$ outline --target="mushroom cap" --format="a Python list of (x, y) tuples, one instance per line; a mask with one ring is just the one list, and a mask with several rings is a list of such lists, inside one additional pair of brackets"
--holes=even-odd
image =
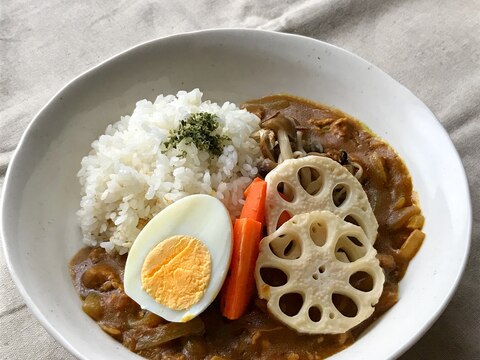
[(296, 126), (295, 121), (291, 118), (280, 113), (277, 113), (272, 117), (263, 121), (260, 126), (264, 129), (269, 129), (277, 133), (280, 129), (285, 131), (292, 140), (296, 141)]

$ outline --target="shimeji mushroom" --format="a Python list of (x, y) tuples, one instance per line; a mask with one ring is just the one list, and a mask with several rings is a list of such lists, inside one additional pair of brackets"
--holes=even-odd
[[(267, 129), (274, 132), (277, 136), (280, 153), (278, 157), (278, 162), (279, 164), (286, 160), (305, 156), (306, 152), (303, 147), (302, 135), (302, 131), (297, 130), (297, 126), (295, 120), (278, 112), (272, 117), (262, 122), (261, 126), (263, 129)], [(312, 175), (310, 168), (302, 168), (299, 174), (302, 185), (311, 183)], [(286, 185), (282, 192), (289, 198), (291, 191)], [(294, 146), (293, 150), (291, 143), (293, 142)]]
[(290, 141), (291, 139), (296, 145), (297, 138), (297, 134), (295, 121), (291, 118), (283, 115), (281, 113), (277, 113), (277, 114), (261, 123), (262, 129), (266, 129), (270, 130), (274, 132), (277, 138), (280, 151), (280, 154), (277, 162), (280, 163), (284, 160), (289, 159), (293, 157), (293, 153)]

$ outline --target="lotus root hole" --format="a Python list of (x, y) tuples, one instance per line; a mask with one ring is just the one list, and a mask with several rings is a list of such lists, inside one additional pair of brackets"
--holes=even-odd
[(338, 260), (345, 263), (349, 263), (351, 262), (346, 252), (342, 249), (338, 249), (337, 251), (336, 249), (335, 255), (337, 259)]
[(295, 236), (288, 234), (283, 234), (270, 242), (269, 247), (273, 254), (280, 258), (284, 259), (293, 260), (297, 259), (301, 256), (302, 252), (301, 241)]
[(297, 315), (300, 311), (303, 305), (304, 301), (303, 295), (299, 293), (294, 292), (288, 293), (282, 295), (279, 300), (279, 306), (281, 311), (286, 315), (290, 317)]
[(308, 313), (310, 320), (312, 320), (314, 322), (318, 322), (321, 320), (322, 314), (322, 313), (319, 307), (315, 306), (311, 306), (313, 307), (310, 307)]
[(347, 215), (344, 219), (344, 221), (348, 222), (354, 225), (361, 227), (363, 231), (367, 234), (368, 232), (368, 228), (364, 225), (363, 221), (359, 221), (352, 215)]
[(345, 204), (349, 195), (349, 189), (347, 185), (341, 184), (337, 184), (334, 188), (332, 192), (333, 203), (334, 203), (336, 207), (340, 207)]
[(332, 296), (332, 302), (335, 307), (343, 316), (351, 318), (355, 317), (358, 313), (358, 309), (357, 306), (353, 300), (349, 297), (342, 294), (337, 293), (333, 293)]
[(374, 289), (374, 282), (372, 276), (366, 272), (362, 271), (357, 271), (359, 272), (356, 272), (350, 276), (349, 281), (350, 285), (356, 289), (364, 292), (368, 292)]
[(314, 196), (320, 192), (323, 186), (323, 180), (320, 175), (319, 171), (312, 167), (303, 167), (298, 170), (297, 175), (298, 180), (303, 189), (310, 195)]
[(288, 281), (288, 277), (286, 273), (283, 271), (277, 268), (269, 267), (262, 267), (260, 270), (260, 275), (263, 281), (263, 282), (272, 287), (277, 287), (285, 285)]
[(357, 226), (360, 226), (358, 222), (353, 215), (347, 215), (344, 219), (345, 221), (353, 224)]
[(316, 245), (322, 247), (320, 246), (326, 245), (325, 244), (327, 240), (327, 228), (324, 223), (323, 225), (321, 222), (313, 222), (310, 227), (310, 236), (312, 240), (315, 244)]
[[(292, 218), (292, 217), (291, 213), (285, 210), (279, 215), (276, 226), (276, 229), (279, 229), (284, 223)], [(297, 223), (293, 219), (292, 223), (295, 224)]]
[(289, 202), (293, 202), (295, 196), (295, 192), (293, 186), (285, 182), (279, 182), (277, 186), (277, 191), (281, 198), (286, 201)]
[(363, 244), (362, 243), (357, 237), (353, 236), (347, 236), (348, 239), (354, 244), (359, 247), (363, 247)]
[(367, 251), (360, 240), (354, 236), (341, 236), (337, 242), (336, 246), (335, 251), (336, 258), (340, 261), (345, 262), (354, 262), (360, 259), (365, 256)]

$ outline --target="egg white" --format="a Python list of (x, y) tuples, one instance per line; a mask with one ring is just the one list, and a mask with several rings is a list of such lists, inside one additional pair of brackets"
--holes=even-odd
[[(217, 199), (208, 195), (198, 194), (188, 196), (177, 201), (166, 208), (149, 221), (139, 234), (130, 250), (127, 258), (124, 276), (124, 287), (126, 294), (139, 304), (142, 308), (150, 311), (171, 322), (185, 322), (195, 317), (205, 310), (214, 300), (221, 288), (227, 274), (231, 259), (232, 247), (232, 226), (229, 214), (224, 205)], [(211, 278), (204, 295), (199, 302), (184, 310), (173, 310), (158, 303), (146, 292), (142, 289), (141, 272), (144, 261), (151, 250), (162, 241), (174, 235), (186, 235), (195, 237), (207, 246), (211, 256)]]

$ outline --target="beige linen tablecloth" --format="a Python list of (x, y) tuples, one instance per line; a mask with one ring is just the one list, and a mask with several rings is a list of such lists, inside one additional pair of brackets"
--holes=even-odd
[[(325, 0), (279, 1), (252, 0), (171, 1), (166, 0), (134, 1), (1, 0), (0, 5), (0, 188), (11, 156), (22, 133), (35, 114), (66, 82), (101, 61), (140, 42), (174, 33), (214, 27), (241, 27), (260, 28), (302, 34), (332, 43), (351, 51), (374, 63), (410, 89), (435, 113), (450, 135), (463, 160), (471, 188), (473, 209), (473, 228), (472, 249), (467, 268), (457, 292), (445, 312), (427, 333), (402, 359), (480, 359), (480, 243), (480, 1), (437, 1), (433, 0), (401, 1), (370, 0), (330, 1)], [(2, 251), (0, 258), (0, 359), (74, 359), (42, 327), (28, 310), (10, 278)]]

